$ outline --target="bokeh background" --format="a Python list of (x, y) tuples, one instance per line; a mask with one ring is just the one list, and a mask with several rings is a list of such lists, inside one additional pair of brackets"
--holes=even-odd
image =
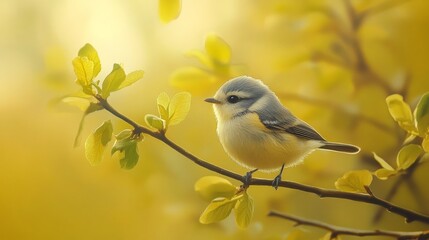
[[(142, 124), (146, 113), (156, 113), (156, 96), (163, 91), (171, 94), (188, 89), (193, 95), (191, 110), (185, 121), (167, 132), (170, 138), (194, 154), (216, 165), (244, 174), (246, 170), (229, 160), (218, 141), (215, 131), (216, 122), (210, 105), (204, 102), (226, 79), (242, 74), (261, 79), (270, 86), (294, 113), (315, 127), (327, 139), (359, 145), (363, 150), (357, 157), (325, 152), (314, 152), (303, 164), (285, 171), (284, 179), (333, 189), (335, 180), (349, 170), (362, 169), (374, 170), (379, 167), (372, 158), (373, 151), (393, 163), (405, 135), (391, 119), (385, 104), (385, 96), (399, 92), (413, 108), (421, 95), (429, 89), (429, 17), (429, 2), (425, 0), (301, 0), (235, 1), (183, 0), (180, 17), (166, 24), (159, 19), (157, 1), (139, 0), (96, 0), (92, 1), (74, 0), (6, 0), (0, 2), (0, 71), (2, 75), (0, 96), (0, 239), (319, 239), (325, 231), (307, 227), (294, 228), (291, 222), (266, 217), (268, 210), (276, 210), (341, 226), (367, 229), (382, 228), (393, 230), (421, 230), (428, 227), (418, 223), (406, 224), (400, 217), (385, 212), (376, 224), (372, 219), (378, 208), (365, 204), (342, 200), (326, 199), (289, 189), (274, 190), (266, 187), (250, 187), (249, 192), (255, 200), (255, 216), (248, 229), (238, 229), (232, 217), (216, 224), (202, 225), (197, 220), (207, 204), (194, 191), (194, 184), (200, 177), (214, 174), (197, 166), (163, 144), (148, 137), (139, 145), (140, 161), (133, 170), (121, 170), (117, 158), (106, 157), (100, 165), (92, 167), (85, 158), (83, 146), (73, 148), (73, 142), (82, 113), (73, 108), (52, 103), (54, 99), (76, 91), (71, 61), (87, 41), (98, 50), (102, 64), (101, 76), (106, 76), (114, 62), (122, 64), (127, 72), (139, 69), (146, 71), (143, 80), (111, 96), (110, 101), (119, 111)], [(422, 164), (412, 175), (412, 184), (402, 183), (392, 200), (397, 204), (428, 214), (428, 165)], [(229, 44), (232, 52), (231, 61), (216, 69), (209, 69), (185, 53), (195, 49), (204, 50), (204, 39), (209, 34), (216, 34)], [(86, 119), (83, 134), (84, 138), (104, 120), (112, 119), (116, 133), (128, 126), (105, 112), (97, 112)], [(198, 78), (190, 84), (181, 84), (183, 69), (200, 68), (211, 82), (202, 88)], [(371, 186), (375, 194), (384, 198), (396, 180), (376, 181)], [(259, 177), (273, 178), (271, 174), (255, 173)]]

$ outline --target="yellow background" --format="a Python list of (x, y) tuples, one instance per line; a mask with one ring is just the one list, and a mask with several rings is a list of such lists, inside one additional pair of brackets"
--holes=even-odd
[[(370, 153), (375, 151), (393, 165), (404, 134), (390, 117), (385, 104), (385, 96), (401, 90), (403, 81), (409, 81), (405, 100), (414, 107), (420, 95), (429, 90), (429, 17), (429, 2), (425, 0), (394, 1), (350, 1), (358, 13), (375, 8), (374, 13), (366, 17), (358, 31), (344, 32), (358, 39), (369, 71), (384, 81), (395, 92), (389, 92), (354, 67), (357, 57), (353, 51), (347, 53), (350, 66), (339, 68), (314, 52), (332, 54), (332, 45), (340, 28), (350, 29), (343, 1), (233, 1), (223, 0), (183, 1), (179, 18), (165, 25), (159, 20), (157, 2), (144, 0), (135, 1), (8, 0), (0, 2), (0, 133), (0, 239), (286, 239), (299, 231), (302, 239), (316, 239), (324, 235), (324, 231), (306, 227), (293, 228), (291, 222), (266, 217), (268, 210), (277, 210), (342, 226), (367, 229), (382, 228), (393, 230), (421, 230), (428, 227), (418, 223), (407, 224), (398, 216), (386, 213), (379, 224), (372, 224), (371, 219), (377, 207), (344, 200), (326, 199), (289, 189), (274, 190), (267, 187), (250, 187), (249, 192), (255, 200), (255, 216), (248, 229), (239, 229), (231, 216), (218, 224), (202, 225), (197, 220), (207, 204), (193, 190), (194, 184), (200, 177), (214, 174), (197, 166), (158, 141), (148, 137), (139, 145), (140, 161), (133, 170), (121, 170), (117, 158), (107, 156), (99, 166), (92, 167), (85, 158), (83, 146), (72, 148), (81, 113), (73, 108), (50, 104), (52, 99), (76, 91), (71, 61), (77, 54), (78, 49), (88, 42), (98, 50), (102, 65), (101, 76), (106, 76), (114, 62), (122, 64), (127, 72), (139, 69), (145, 70), (145, 78), (132, 86), (111, 95), (110, 101), (118, 110), (142, 124), (146, 113), (156, 113), (156, 96), (164, 90), (171, 95), (182, 90), (171, 86), (169, 80), (172, 73), (185, 66), (201, 66), (193, 59), (188, 58), (183, 54), (192, 49), (204, 49), (204, 36), (213, 32), (222, 37), (232, 48), (232, 63), (240, 66), (240, 73), (262, 79), (275, 91), (292, 112), (312, 125), (327, 139), (359, 145), (363, 151), (357, 157), (325, 152), (314, 153), (303, 164), (284, 171), (283, 178), (321, 187), (334, 188), (334, 182), (348, 170), (379, 168)], [(169, 128), (168, 136), (181, 146), (207, 161), (239, 173), (247, 171), (228, 159), (218, 141), (215, 131), (215, 120), (211, 106), (202, 100), (215, 94), (211, 91), (194, 93), (190, 112), (183, 124)], [(393, 200), (397, 204), (428, 214), (427, 164), (423, 164), (412, 176), (419, 190), (412, 190), (404, 183)], [(127, 125), (105, 112), (98, 112), (86, 118), (83, 139), (104, 120), (112, 119), (116, 134)], [(376, 195), (384, 197), (394, 180), (383, 182), (375, 179), (372, 188)], [(386, 3), (393, 2), (394, 7), (381, 11), (376, 7)], [(384, 125), (383, 130), (367, 122), (368, 117)], [(258, 177), (271, 178), (275, 175), (256, 173)], [(226, 79), (218, 78), (213, 88), (217, 87)], [(351, 115), (338, 110), (338, 106), (344, 107)]]

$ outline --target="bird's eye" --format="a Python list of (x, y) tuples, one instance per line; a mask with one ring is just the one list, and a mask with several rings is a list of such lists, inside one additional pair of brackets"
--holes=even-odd
[(230, 95), (232, 96), (228, 96), (227, 99), (228, 102), (233, 104), (238, 102), (240, 99), (239, 97), (235, 95)]

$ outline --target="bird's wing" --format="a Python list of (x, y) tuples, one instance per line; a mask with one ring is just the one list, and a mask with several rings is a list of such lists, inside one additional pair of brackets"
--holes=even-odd
[(313, 140), (326, 141), (319, 133), (306, 123), (298, 119), (294, 118), (281, 120), (271, 119), (260, 119), (261, 121), (266, 128), (278, 132), (286, 132), (298, 137), (303, 138), (309, 140)]

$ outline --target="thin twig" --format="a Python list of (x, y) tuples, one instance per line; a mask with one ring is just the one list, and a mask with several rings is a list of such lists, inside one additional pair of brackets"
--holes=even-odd
[[(412, 164), (404, 173), (397, 178), (393, 185), (390, 189), (386, 196), (383, 198), (387, 201), (391, 201), (395, 196), (398, 192), (399, 188), (402, 183), (406, 183), (409, 184), (410, 188), (409, 189), (415, 192), (416, 195), (415, 198), (418, 204), (420, 204), (422, 209), (425, 209), (426, 205), (426, 201), (425, 203), (421, 195), (414, 182), (412, 177), (414, 172), (415, 172), (420, 162), (420, 158)], [(374, 215), (374, 216), (372, 220), (375, 224), (376, 223), (380, 220), (384, 212), (380, 207)]]
[[(405, 208), (400, 207), (371, 195), (346, 192), (320, 188), (289, 181), (281, 181), (278, 186), (280, 187), (294, 189), (315, 194), (322, 198), (333, 198), (348, 199), (353, 201), (364, 202), (371, 204), (380, 206), (391, 212), (405, 217), (406, 222), (419, 221), (429, 224), (429, 216), (424, 215)], [(245, 183), (242, 175), (232, 172), (207, 162), (195, 156), (176, 144), (166, 137), (164, 133), (156, 132), (152, 131), (147, 128), (142, 126), (128, 118), (114, 109), (107, 101), (99, 96), (96, 97), (102, 107), (114, 115), (128, 123), (134, 127), (134, 132), (138, 134), (143, 133), (147, 134), (161, 141), (176, 151), (200, 166), (212, 171), (239, 181)], [(246, 184), (250, 185), (267, 186), (272, 186), (272, 180), (268, 179), (253, 178)]]
[(345, 27), (339, 28), (338, 35), (344, 40), (349, 43), (355, 54), (357, 62), (354, 71), (358, 76), (360, 81), (379, 85), (388, 95), (395, 93), (396, 91), (390, 84), (383, 79), (377, 74), (369, 67), (367, 62), (361, 45), (358, 38), (357, 34), (365, 18), (366, 15), (358, 14), (354, 8), (350, 0), (343, 0), (343, 4), (349, 18), (350, 24), (351, 25), (350, 29), (345, 29)]
[[(405, 182), (407, 183), (411, 183), (412, 185), (412, 176), (416, 169), (419, 164), (420, 160), (419, 159), (413, 163), (405, 172), (405, 173), (399, 176), (387, 194), (384, 198), (387, 201), (391, 201), (393, 198), (397, 193), (401, 184)], [(384, 212), (382, 208), (378, 209), (373, 218), (373, 223), (377, 223), (381, 218)], [(409, 188), (413, 191), (417, 191), (415, 189)], [(420, 199), (418, 198), (416, 197), (416, 199)], [(424, 206), (426, 205), (421, 205)]]
[[(391, 201), (396, 194), (399, 188), (399, 187), (403, 182), (404, 178), (401, 177), (397, 179), (396, 180), (395, 182), (385, 197), (386, 201)], [(378, 223), (380, 220), (384, 212), (382, 208), (379, 208), (374, 215), (372, 221), (374, 223)]]
[(429, 231), (404, 232), (398, 231), (376, 230), (363, 230), (348, 228), (341, 227), (317, 221), (311, 220), (306, 219), (274, 211), (270, 211), (268, 216), (276, 217), (289, 220), (294, 222), (298, 225), (303, 225), (315, 227), (326, 230), (330, 232), (332, 237), (343, 235), (347, 235), (363, 237), (368, 236), (382, 236), (391, 237), (403, 240), (420, 239), (429, 239)]

